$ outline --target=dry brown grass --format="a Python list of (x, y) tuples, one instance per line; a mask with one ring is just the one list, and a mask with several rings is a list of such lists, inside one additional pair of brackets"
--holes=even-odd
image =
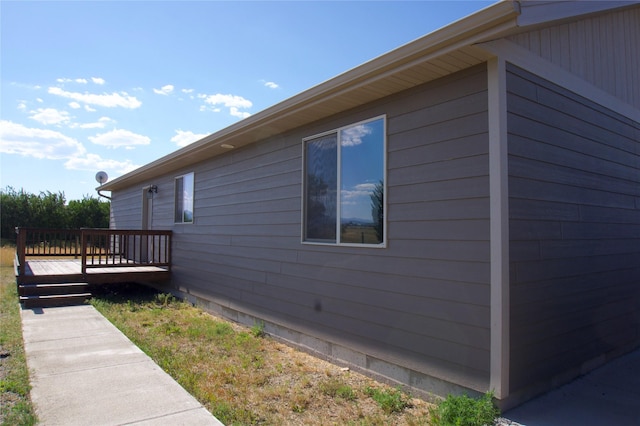
[(118, 290), (118, 294), (106, 294), (93, 300), (98, 309), (225, 424), (314, 425), (427, 425), (429, 404), (422, 400), (402, 395), (408, 406), (399, 412), (389, 413), (371, 398), (371, 387), (391, 392), (396, 390), (360, 374), (353, 372), (294, 349), (269, 337), (259, 337), (259, 328), (248, 329), (212, 316), (190, 305), (174, 301), (166, 296)]
[(4, 245), (0, 247), (0, 266), (4, 267), (8, 267), (13, 266), (13, 263), (15, 255), (15, 247), (8, 245)]

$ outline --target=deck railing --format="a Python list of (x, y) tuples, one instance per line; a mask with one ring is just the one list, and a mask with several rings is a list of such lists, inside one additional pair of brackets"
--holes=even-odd
[(72, 257), (81, 259), (82, 273), (86, 273), (87, 269), (96, 268), (150, 266), (156, 266), (171, 270), (171, 243), (172, 231), (164, 230), (128, 230), (94, 229), (85, 228), (77, 230), (27, 228), (16, 228), (17, 237), (16, 266), (20, 275), (24, 274), (24, 267), (27, 257)]

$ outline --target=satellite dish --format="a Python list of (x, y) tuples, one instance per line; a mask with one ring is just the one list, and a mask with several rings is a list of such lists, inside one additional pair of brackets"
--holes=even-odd
[(100, 171), (96, 174), (95, 178), (97, 182), (101, 185), (107, 181), (108, 180), (108, 176), (106, 172), (102, 171)]

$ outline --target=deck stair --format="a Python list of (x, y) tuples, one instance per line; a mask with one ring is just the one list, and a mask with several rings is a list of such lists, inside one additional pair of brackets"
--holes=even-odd
[(70, 283), (66, 282), (64, 283), (26, 284), (19, 284), (18, 289), (20, 302), (24, 308), (66, 306), (82, 304), (92, 297), (89, 291), (89, 284), (84, 282), (76, 282)]

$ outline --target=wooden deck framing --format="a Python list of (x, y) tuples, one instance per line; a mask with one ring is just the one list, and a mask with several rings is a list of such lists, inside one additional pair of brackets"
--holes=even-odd
[(169, 279), (171, 270), (171, 231), (86, 229), (70, 230), (15, 228), (18, 235), (15, 266), (17, 284), (31, 284), (83, 282), (94, 284), (137, 281), (157, 281)]

